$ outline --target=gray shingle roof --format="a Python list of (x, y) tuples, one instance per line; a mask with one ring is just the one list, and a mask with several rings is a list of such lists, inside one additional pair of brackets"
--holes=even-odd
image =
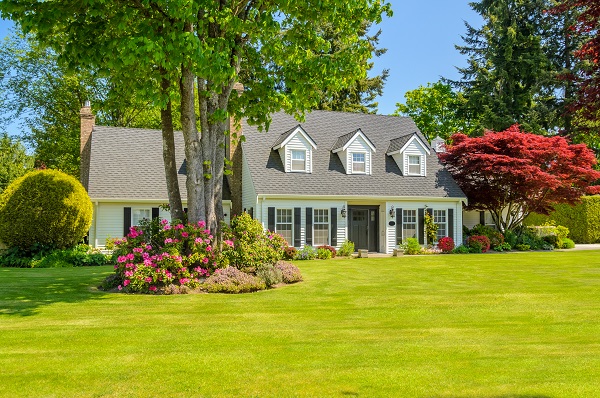
[(297, 124), (297, 125), (293, 127), (284, 133), (279, 136), (276, 141), (272, 146), (272, 148), (275, 148), (282, 143), (299, 128), (302, 129), (303, 133), (308, 137), (308, 139), (314, 142), (313, 138), (305, 131), (302, 128), (300, 124)]
[[(338, 138), (331, 149), (333, 151), (343, 148), (354, 136), (360, 129), (362, 133), (362, 131), (359, 127), (353, 131), (349, 133), (343, 135), (339, 137)], [(366, 138), (369, 142), (374, 148), (377, 148), (373, 142), (365, 135)], [(364, 131), (363, 134), (364, 136)]]
[(383, 148), (389, 147), (391, 141), (398, 138), (409, 137), (416, 132), (420, 139), (427, 145), (426, 141), (410, 118), (390, 116), (323, 111), (314, 111), (306, 115), (306, 121), (300, 125), (313, 138), (317, 145), (317, 149), (313, 151), (313, 170), (312, 174), (296, 173), (286, 173), (279, 154), (265, 143), (274, 142), (282, 133), (299, 124), (293, 117), (284, 113), (272, 114), (272, 122), (268, 132), (259, 132), (254, 126), (250, 126), (244, 121), (242, 125), (246, 141), (242, 144), (257, 194), (326, 195), (359, 196), (396, 196), (449, 197), (462, 198), (466, 197), (452, 178), (449, 172), (443, 168), (434, 152), (427, 159), (427, 177), (404, 177), (392, 157), (380, 152), (373, 154), (372, 163), (373, 175), (347, 175), (338, 155), (331, 152), (338, 144), (343, 137), (354, 134), (358, 128), (369, 138), (376, 147)]
[[(162, 134), (160, 130), (156, 130), (95, 126), (92, 135), (89, 183), (89, 194), (92, 199), (131, 199), (154, 200), (167, 203), (168, 199), (162, 153)], [(186, 165), (184, 159), (184, 144), (181, 132), (175, 132), (176, 159), (178, 167), (178, 178), (181, 196), (184, 202), (187, 198), (186, 183)], [(226, 178), (223, 189), (223, 199), (230, 199), (230, 191)]]
[(396, 138), (391, 140), (388, 149), (386, 153), (392, 153), (398, 151), (413, 137), (417, 133), (412, 133), (414, 134), (409, 134), (402, 137)]

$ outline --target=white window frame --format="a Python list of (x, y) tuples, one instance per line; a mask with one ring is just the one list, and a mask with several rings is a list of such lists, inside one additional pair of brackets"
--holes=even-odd
[[(151, 220), (152, 218), (152, 209), (150, 208), (143, 208), (139, 207), (141, 208), (132, 208), (131, 215), (131, 226), (139, 226), (140, 221), (144, 219)], [(136, 213), (140, 213), (141, 212), (147, 212), (148, 216), (148, 217), (143, 216), (138, 218), (137, 222), (135, 221), (136, 217)]]
[[(422, 162), (423, 160), (421, 155), (419, 155), (407, 154), (407, 174), (410, 175), (416, 175), (421, 176), (422, 174), (421, 169), (422, 171)], [(411, 166), (418, 166), (419, 170), (417, 173), (411, 172)], [(418, 164), (411, 163), (411, 159), (416, 159), (414, 158), (418, 159)]]
[[(402, 209), (402, 242), (404, 243), (409, 238), (418, 238), (418, 226), (417, 209)], [(406, 226), (410, 224), (414, 226), (414, 232), (415, 230), (414, 236), (406, 236), (405, 232), (406, 230)], [(414, 221), (408, 222), (406, 221), (407, 217), (411, 217), (411, 221), (414, 217)], [(410, 212), (410, 214), (406, 213)]]
[[(329, 214), (329, 209), (323, 208), (325, 209), (313, 209), (313, 242), (314, 246), (330, 245), (331, 239), (331, 230)], [(327, 239), (325, 243), (317, 242), (316, 238), (317, 234), (316, 233), (317, 229), (315, 227), (318, 225), (325, 225), (327, 230)], [(317, 215), (317, 212), (324, 212), (325, 218), (326, 216), (326, 221), (316, 221), (321, 217)]]
[(438, 229), (436, 237), (436, 241), (444, 237), (448, 236), (448, 213), (446, 209), (433, 209), (433, 219), (434, 223), (438, 225)]
[[(275, 216), (275, 232), (283, 236), (281, 233), (282, 229), (279, 227), (285, 225), (289, 225), (290, 237), (290, 241), (285, 240), (289, 246), (293, 246), (294, 240), (294, 220), (293, 209), (289, 208), (277, 208)], [(283, 212), (289, 213), (289, 222), (281, 222), (279, 217), (283, 216)], [(287, 213), (286, 216), (287, 219)], [(287, 231), (287, 229), (284, 230)]]
[[(366, 174), (367, 172), (367, 153), (365, 152), (352, 152), (349, 154), (351, 158), (351, 166), (352, 174)], [(356, 171), (354, 168), (355, 163), (358, 164), (363, 164), (364, 170), (362, 171)], [(354, 160), (354, 155), (362, 155), (364, 160), (362, 162)]]
[[(306, 150), (295, 149), (291, 149), (290, 152), (290, 171), (295, 172), (306, 172), (307, 158), (308, 154)], [(300, 154), (300, 153), (304, 155), (303, 160), (303, 167), (301, 168), (294, 168), (294, 160), (298, 161), (301, 159), (294, 159), (294, 154)]]

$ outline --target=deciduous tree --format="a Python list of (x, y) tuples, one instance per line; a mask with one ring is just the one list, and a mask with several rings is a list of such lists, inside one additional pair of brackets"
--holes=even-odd
[(18, 139), (9, 137), (6, 133), (5, 134), (0, 135), (0, 193), (14, 180), (28, 172), (33, 168), (33, 158), (29, 155), (28, 155), (24, 146)]
[(599, 187), (589, 187), (594, 182), (600, 178), (600, 172), (594, 170), (596, 159), (592, 151), (583, 144), (570, 145), (565, 138), (559, 136), (549, 137), (522, 132), (516, 124), (504, 131), (498, 132), (488, 131), (481, 137), (470, 138), (463, 134), (456, 134), (451, 137), (452, 143), (447, 146), (447, 152), (439, 154), (440, 158), (467, 196), (469, 201), (468, 208), (489, 211), (498, 229), (502, 231), (511, 230), (520, 225), (523, 219), (532, 212), (547, 214), (552, 210), (553, 205), (561, 203), (573, 204), (578, 202), (583, 194), (597, 192)]

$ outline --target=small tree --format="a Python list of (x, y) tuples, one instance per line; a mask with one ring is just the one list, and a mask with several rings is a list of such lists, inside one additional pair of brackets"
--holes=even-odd
[(447, 151), (438, 155), (469, 199), (468, 209), (473, 209), (489, 211), (498, 229), (502, 231), (511, 230), (520, 225), (524, 218), (532, 212), (548, 214), (555, 204), (564, 203), (573, 204), (578, 202), (583, 194), (597, 192), (600, 187), (590, 187), (590, 184), (600, 178), (600, 173), (592, 168), (596, 165), (596, 157), (584, 144), (570, 145), (565, 138), (557, 136), (548, 137), (521, 132), (518, 125), (514, 125), (507, 130), (500, 132), (487, 131), (483, 137), (470, 138), (463, 134), (454, 134), (451, 138), (452, 144), (447, 147)]
[(432, 245), (436, 240), (437, 236), (437, 232), (439, 228), (439, 225), (435, 223), (433, 217), (427, 212), (426, 212), (424, 217), (425, 233), (428, 245)]

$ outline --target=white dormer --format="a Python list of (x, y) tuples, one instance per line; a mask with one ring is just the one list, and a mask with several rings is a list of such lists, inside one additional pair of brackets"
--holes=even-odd
[(312, 173), (312, 153), (317, 147), (314, 141), (302, 127), (298, 125), (280, 136), (271, 149), (278, 151), (285, 169), (285, 172), (290, 173), (298, 172), (299, 173)]
[(419, 137), (415, 132), (414, 134), (402, 137), (400, 137), (390, 141), (390, 146), (386, 154), (393, 157), (404, 176), (426, 176), (426, 164), (427, 156), (430, 155), (430, 149)]
[(372, 156), (376, 151), (375, 146), (362, 131), (359, 129), (355, 131), (338, 138), (332, 149), (332, 153), (337, 153), (346, 171), (346, 174), (364, 174), (368, 175), (372, 174)]

